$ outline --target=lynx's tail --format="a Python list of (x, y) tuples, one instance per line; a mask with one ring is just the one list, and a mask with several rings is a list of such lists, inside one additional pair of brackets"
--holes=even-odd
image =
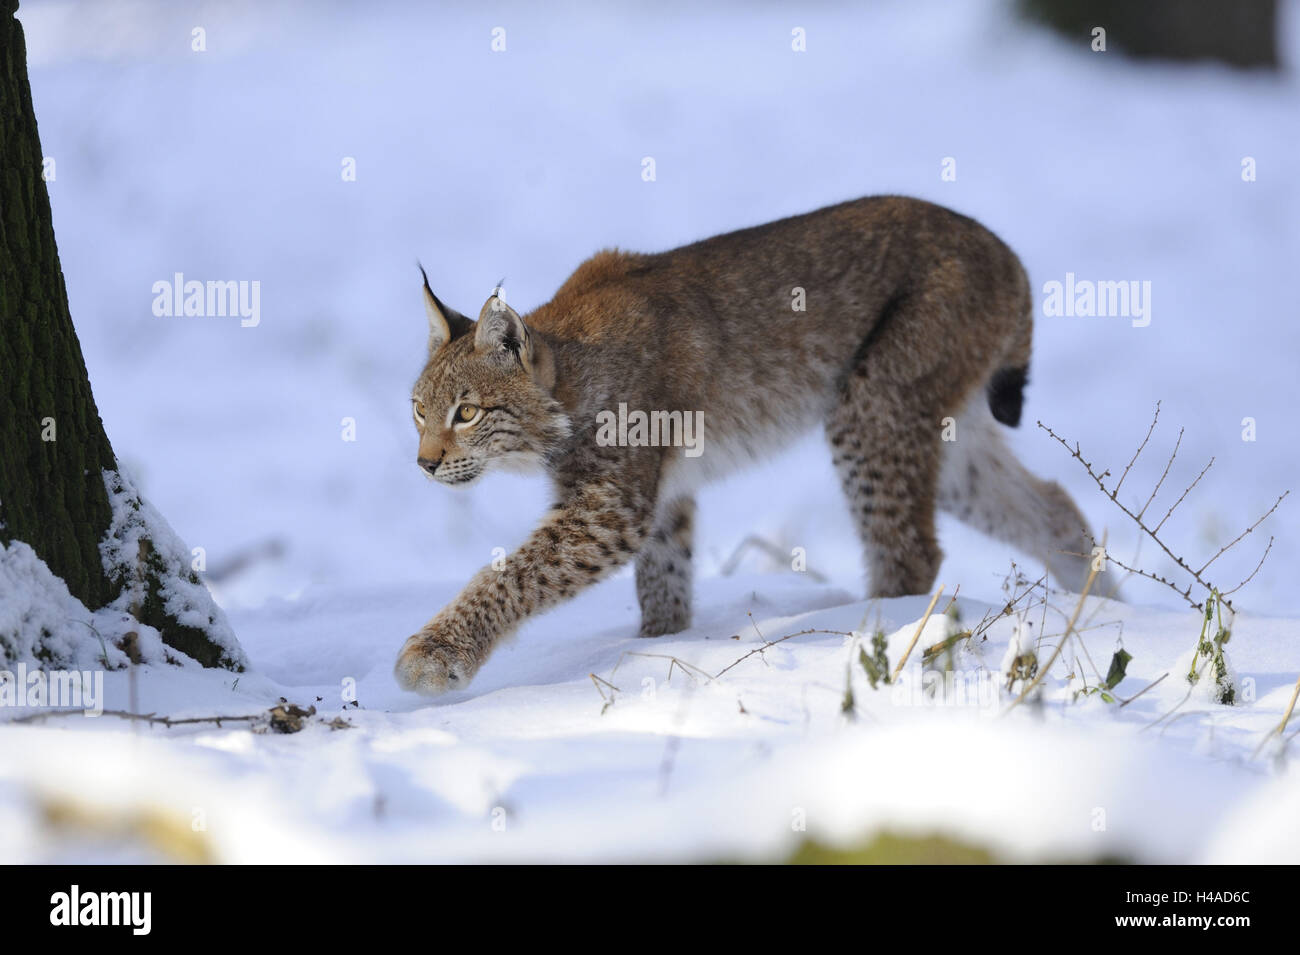
[(986, 386), (989, 406), (994, 418), (1000, 423), (1013, 427), (1018, 426), (1021, 418), (1024, 398), (1023, 390), (1028, 380), (1028, 367), (1004, 367), (995, 372)]
[(993, 416), (998, 422), (1015, 428), (1020, 422), (1024, 400), (1024, 389), (1028, 381), (1028, 372), (1032, 347), (1032, 331), (1033, 307), (1026, 279), (1023, 285), (1024, 293), (1018, 326), (1013, 334), (1012, 343), (1001, 364), (988, 380), (986, 390), (989, 406)]

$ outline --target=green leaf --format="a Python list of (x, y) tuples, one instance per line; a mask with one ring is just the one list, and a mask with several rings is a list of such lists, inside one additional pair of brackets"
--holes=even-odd
[(876, 661), (866, 653), (865, 649), (860, 647), (859, 650), (859, 661), (866, 673), (868, 681), (874, 690), (882, 677), (881, 670)]
[(1122, 649), (1118, 649), (1113, 655), (1104, 684), (1105, 689), (1112, 690), (1125, 678), (1127, 665), (1133, 656)]

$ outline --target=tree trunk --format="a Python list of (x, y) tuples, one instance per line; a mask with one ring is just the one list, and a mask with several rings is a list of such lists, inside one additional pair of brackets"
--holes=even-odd
[[(96, 407), (79, 343), (72, 324), (57, 248), (27, 70), (24, 31), (14, 16), (18, 0), (0, 0), (0, 556), (12, 542), (23, 542), (87, 609), (114, 606), (157, 632), (164, 644), (207, 665), (242, 669), (244, 659), (220, 612), (189, 566), (189, 554), (121, 475)], [(58, 655), (42, 653), (43, 632), (24, 644), (13, 634), (6, 635), (0, 618), (0, 664), (32, 653), (46, 662)]]

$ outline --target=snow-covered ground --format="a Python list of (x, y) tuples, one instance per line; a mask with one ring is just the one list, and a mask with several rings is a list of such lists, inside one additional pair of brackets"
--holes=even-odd
[[(796, 630), (886, 630), (895, 663), (928, 601), (860, 602), (859, 551), (820, 438), (702, 495), (695, 627), (670, 639), (637, 641), (633, 584), (627, 573), (525, 627), (466, 690), (433, 703), (398, 692), (389, 674), (396, 650), (480, 566), (524, 537), (547, 502), (541, 481), (500, 475), (461, 495), (427, 483), (417, 469), (407, 399), (425, 344), (415, 257), (448, 303), (474, 311), (502, 273), (517, 308), (543, 302), (581, 259), (603, 245), (652, 250), (866, 193), (905, 192), (945, 203), (985, 221), (1021, 254), (1037, 287), (1066, 278), (1151, 281), (1152, 319), (1039, 317), (1026, 425), (1010, 441), (1031, 468), (1063, 482), (1125, 560), (1139, 541), (1035, 418), (1078, 441), (1097, 464), (1121, 471), (1162, 400), (1161, 424), (1122, 495), (1141, 507), (1183, 426), (1182, 448), (1159, 499), (1166, 508), (1212, 455), (1216, 463), (1168, 525), (1169, 540), (1199, 564), (1295, 484), (1294, 362), (1300, 339), (1290, 275), (1300, 257), (1299, 80), (1200, 66), (1140, 65), (1013, 24), (1000, 4), (885, 3), (859, 9), (658, 5), (640, 12), (579, 5), (558, 16), (530, 3), (448, 14), (424, 5), (73, 3), (26, 1), (22, 9), (44, 151), (57, 163), (50, 191), (72, 309), (103, 418), (120, 459), (187, 544), (205, 548), (214, 590), (253, 666), (243, 675), (153, 666), (106, 674), (107, 707), (180, 716), (261, 713), (281, 698), (319, 710), (301, 733), (281, 736), (236, 724), (151, 727), (77, 716), (0, 729), (0, 818), (22, 837), (0, 851), (15, 860), (154, 858), (150, 845), (222, 860), (778, 858), (804, 837), (848, 845), (880, 829), (947, 832), (1016, 858), (1130, 858), (1179, 861), (1300, 861), (1300, 777), (1292, 759), (1255, 748), (1281, 716), (1300, 667), (1294, 585), (1300, 566), (1292, 500), (1214, 568), (1228, 587), (1250, 572), (1270, 534), (1271, 557), (1243, 592), (1228, 654), (1239, 683), (1239, 706), (1215, 705), (1183, 683), (1200, 620), (1167, 591), (1131, 580), (1128, 605), (1089, 603), (1090, 626), (1046, 678), (1047, 702), (1006, 711), (1009, 697), (946, 706), (865, 682), (855, 642), (836, 633), (799, 635), (718, 674), (749, 651)], [(943, 581), (968, 626), (1001, 600), (1012, 552), (945, 520)], [(261, 282), (261, 319), (155, 317), (153, 284), (184, 277)], [(825, 584), (751, 553), (732, 577), (719, 570), (747, 534), (804, 550)], [(953, 665), (977, 684), (1000, 669), (1015, 621), (1003, 619)], [(1112, 703), (1070, 689), (1098, 683), (1119, 643), (1134, 657)], [(1284, 5), (1286, 59), (1300, 61), (1300, 10)], [(1049, 656), (1065, 620), (1049, 611), (1040, 657)], [(1159, 574), (1173, 566), (1148, 543), (1138, 561)], [(792, 28), (807, 30), (807, 53), (790, 50)], [(856, 720), (841, 712), (850, 673)], [(957, 181), (940, 180), (945, 157), (956, 159)], [(1258, 180), (1242, 181), (1242, 158), (1254, 158)], [(493, 27), (505, 28), (506, 51), (492, 52)], [(206, 52), (191, 51), (193, 28), (205, 29)]]
[[(240, 675), (142, 667), (135, 688), (135, 711), (185, 717), (257, 713), (283, 697), (318, 710), (302, 731), (288, 736), (241, 724), (137, 727), (109, 717), (68, 716), (0, 732), (0, 817), (20, 839), (4, 843), (6, 859), (66, 861), (198, 856), (228, 861), (778, 859), (805, 838), (850, 846), (882, 828), (904, 834), (944, 833), (1014, 859), (1132, 858), (1148, 862), (1300, 860), (1300, 766), (1271, 757), (1249, 758), (1288, 700), (1296, 663), (1293, 620), (1239, 618), (1229, 658), (1254, 701), (1231, 707), (1212, 704), (1182, 682), (1196, 635), (1194, 614), (1098, 606), (1084, 657), (1073, 649), (1048, 681), (1050, 703), (1012, 709), (997, 674), (1013, 624), (1009, 619), (952, 662), (959, 678), (940, 691), (916, 676), (921, 649), (943, 637), (943, 621), (934, 617), (900, 682), (872, 690), (857, 659), (861, 642), (834, 633), (797, 636), (746, 657), (765, 643), (802, 630), (885, 629), (893, 666), (910, 639), (927, 601), (911, 597), (868, 606), (841, 590), (782, 578), (712, 581), (694, 629), (652, 642), (631, 637), (634, 591), (626, 579), (558, 610), (496, 653), (469, 689), (432, 704), (397, 691), (389, 675), (391, 636), (422, 618), (425, 598), (403, 589), (365, 589), (274, 603), (232, 618), (259, 672)], [(1074, 701), (1064, 678), (1069, 669), (1098, 684), (1121, 631), (1133, 660), (1112, 704), (1094, 695)], [(126, 707), (132, 695), (126, 673), (109, 673), (106, 706)], [(962, 598), (957, 604), (966, 625), (979, 623), (988, 605)], [(1169, 677), (1125, 707), (1119, 705), (1168, 671)], [(850, 678), (856, 719), (842, 712)], [(1049, 611), (1048, 631), (1064, 622)]]

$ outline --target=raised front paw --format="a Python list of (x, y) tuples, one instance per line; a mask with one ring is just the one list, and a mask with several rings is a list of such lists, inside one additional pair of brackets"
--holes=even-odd
[(472, 649), (457, 643), (452, 635), (443, 631), (435, 620), (407, 640), (399, 654), (394, 673), (401, 688), (425, 695), (437, 695), (447, 691), (465, 687), (476, 671), (480, 663)]

